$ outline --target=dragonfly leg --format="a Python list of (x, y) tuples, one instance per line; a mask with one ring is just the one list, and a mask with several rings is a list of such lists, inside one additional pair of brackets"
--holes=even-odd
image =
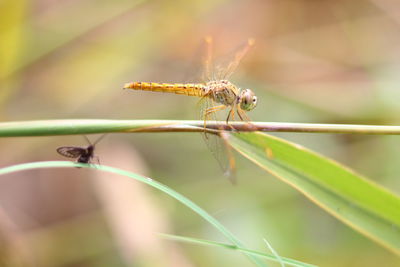
[(230, 110), (228, 116), (226, 120), (226, 124), (229, 125), (229, 120), (232, 116), (232, 120), (234, 120), (234, 116), (235, 112), (234, 113), (234, 108), (230, 108), (232, 109)]
[(232, 120), (234, 120), (234, 117), (235, 113), (234, 108), (230, 108), (232, 109), (230, 110), (226, 120), (226, 124), (232, 129), (230, 130), (235, 130), (235, 128), (231, 125), (229, 124), (229, 120), (232, 116)]
[(213, 113), (218, 111), (221, 110), (225, 109), (227, 107), (224, 105), (218, 105), (220, 106), (210, 107), (212, 108), (207, 108), (205, 112), (205, 115), (208, 116)]
[(237, 112), (239, 116), (242, 121), (250, 122), (250, 119), (244, 111), (238, 107)]
[(250, 119), (247, 115), (242, 109), (238, 108), (237, 112), (241, 120), (246, 122), (247, 124), (248, 129), (250, 129), (254, 131), (258, 129), (257, 128), (256, 126), (252, 124)]
[(242, 121), (245, 119), (243, 119), (241, 111), (238, 109), (237, 112), (239, 117)]
[(243, 116), (245, 121), (248, 123), (250, 123), (251, 119), (250, 120), (249, 116), (246, 116), (248, 115), (244, 112), (243, 111), (242, 116)]
[(205, 113), (204, 116), (204, 130), (206, 133), (206, 125), (207, 121), (212, 113), (217, 112), (217, 111), (225, 109), (227, 107), (224, 105), (218, 105), (220, 106), (210, 107), (212, 108), (207, 108), (204, 113)]

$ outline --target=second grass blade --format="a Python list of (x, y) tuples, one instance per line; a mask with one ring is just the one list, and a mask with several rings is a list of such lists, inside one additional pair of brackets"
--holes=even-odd
[(400, 255), (400, 198), (392, 193), (340, 164), (296, 144), (291, 143), (279, 138), (264, 134), (256, 133), (239, 133), (229, 135), (229, 142), (236, 150), (261, 167), (290, 185), (331, 214), (348, 225), (396, 253)]

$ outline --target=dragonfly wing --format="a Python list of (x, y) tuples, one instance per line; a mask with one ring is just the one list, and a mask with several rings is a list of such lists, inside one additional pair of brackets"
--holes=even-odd
[(57, 151), (60, 155), (71, 158), (77, 158), (86, 152), (86, 149), (81, 147), (68, 146), (65, 146), (57, 148)]
[(213, 54), (212, 56), (213, 50), (213, 41), (212, 37), (208, 36), (204, 38), (203, 49), (202, 63), (203, 67), (203, 72), (202, 77), (203, 81), (209, 81), (213, 79), (212, 73), (213, 69)]
[[(209, 149), (215, 158), (218, 162), (221, 168), (225, 175), (229, 178), (232, 183), (235, 183), (235, 161), (230, 147), (225, 138), (221, 133), (221, 131), (217, 129), (215, 132), (208, 132), (205, 130), (202, 134), (203, 139)], [(207, 97), (203, 97), (198, 104), (200, 112), (200, 119), (205, 121), (205, 123), (210, 122), (219, 122), (223, 123), (218, 117), (218, 112), (213, 112), (208, 114), (206, 119), (205, 116), (206, 110), (215, 106), (217, 104)]]
[(231, 52), (224, 56), (214, 60), (213, 53), (213, 38), (209, 36), (205, 36), (196, 54), (202, 55), (195, 58), (199, 59), (192, 63), (192, 71), (187, 75), (185, 81), (193, 81), (193, 77), (195, 81), (206, 82), (216, 80), (224, 80), (229, 78), (234, 72), (240, 63), (243, 58), (251, 48), (254, 44), (254, 39), (249, 39), (243, 44), (238, 47)]
[(190, 60), (190, 63), (186, 69), (183, 76), (183, 82), (188, 83), (199, 82), (203, 83), (212, 80), (212, 73), (213, 69), (212, 64), (212, 37), (205, 36), (199, 43), (193, 54), (192, 60)]
[(247, 42), (241, 45), (226, 56), (216, 61), (214, 67), (214, 75), (217, 80), (224, 80), (229, 78), (234, 72), (240, 63), (243, 58), (254, 44), (254, 39), (248, 39)]

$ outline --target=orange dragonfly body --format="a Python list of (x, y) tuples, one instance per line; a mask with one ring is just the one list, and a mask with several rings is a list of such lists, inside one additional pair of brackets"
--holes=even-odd
[[(204, 120), (204, 128), (208, 120), (216, 120), (215, 112), (229, 108), (229, 112), (225, 122), (228, 123), (230, 119), (234, 120), (236, 112), (241, 120), (250, 121), (246, 113), (254, 108), (257, 104), (257, 98), (251, 89), (241, 89), (226, 79), (232, 74), (247, 51), (253, 45), (254, 41), (250, 40), (235, 53), (233, 60), (224, 66), (220, 65), (213, 65), (212, 60), (211, 50), (212, 38), (206, 38), (206, 54), (203, 60), (204, 69), (203, 78), (207, 82), (201, 83), (167, 83), (145, 82), (136, 82), (126, 83), (123, 88), (128, 89), (157, 92), (171, 93), (189, 96), (200, 97), (201, 109), (201, 119)], [(206, 134), (206, 128), (204, 134), (204, 139), (224, 170), (232, 174), (234, 167), (234, 163), (230, 151), (223, 153), (219, 152), (223, 149), (227, 150), (227, 146), (220, 140), (224, 137), (220, 135), (213, 138)], [(222, 157), (229, 160), (221, 160), (221, 156), (226, 155)], [(229, 165), (227, 169), (225, 165)]]
[(235, 109), (238, 115), (241, 120), (250, 121), (244, 111), (250, 111), (257, 105), (257, 98), (253, 92), (249, 89), (241, 90), (228, 80), (219, 80), (217, 81), (210, 81), (204, 84), (202, 83), (188, 83), (184, 84), (178, 83), (164, 83), (142, 82), (136, 82), (128, 83), (123, 87), (126, 89), (149, 91), (157, 92), (172, 93), (190, 96), (194, 96), (204, 98), (208, 98), (219, 105), (207, 108), (202, 118), (207, 121), (209, 114), (229, 107), (231, 108), (226, 121), (228, 122), (230, 118), (234, 119)]

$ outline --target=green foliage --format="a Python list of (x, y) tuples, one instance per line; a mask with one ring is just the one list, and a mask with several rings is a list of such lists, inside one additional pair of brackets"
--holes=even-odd
[(400, 198), (390, 192), (359, 175), (340, 164), (296, 144), (268, 135), (260, 133), (237, 133), (230, 135), (229, 141), (232, 146), (243, 155), (264, 169), (293, 187), (319, 206), (337, 218), (363, 234), (400, 255)]

